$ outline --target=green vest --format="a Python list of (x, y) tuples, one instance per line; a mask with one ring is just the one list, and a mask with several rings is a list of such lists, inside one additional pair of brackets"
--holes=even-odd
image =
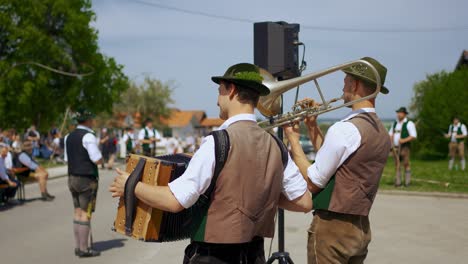
[[(402, 127), (400, 133), (400, 138), (403, 139), (409, 137), (409, 133), (407, 127), (407, 125), (410, 120), (408, 120), (402, 124)], [(395, 121), (393, 125), (393, 133), (395, 133), (396, 125), (397, 125), (397, 121)], [(411, 142), (408, 142), (401, 145), (402, 146), (410, 146)]]
[[(463, 134), (462, 131), (462, 125), (464, 125), (460, 123), (460, 124), (457, 130), (457, 135), (461, 135)], [(464, 142), (465, 138), (456, 138), (456, 141), (457, 143)], [(452, 135), (453, 131), (453, 125), (452, 123), (449, 127), (450, 135)]]
[[(143, 143), (142, 146), (143, 150), (146, 151), (150, 151), (150, 145), (147, 143)], [(148, 129), (147, 131), (146, 127), (144, 128), (145, 134), (144, 139), (148, 139), (150, 138), (149, 136)], [(155, 137), (155, 129), (153, 129), (153, 134)]]
[(129, 136), (127, 141), (126, 146), (127, 153), (130, 153), (133, 149), (133, 141), (131, 137)]

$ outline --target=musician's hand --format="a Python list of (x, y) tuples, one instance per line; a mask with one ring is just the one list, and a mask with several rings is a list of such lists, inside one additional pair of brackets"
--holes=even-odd
[(130, 174), (117, 168), (116, 171), (118, 174), (115, 178), (111, 185), (110, 185), (109, 190), (111, 193), (113, 198), (114, 197), (120, 197), (124, 195), (125, 187), (126, 182)]
[(299, 142), (300, 134), (299, 127), (299, 123), (295, 123), (291, 125), (286, 125), (282, 127), (284, 131), (286, 136), (290, 142), (294, 141)]

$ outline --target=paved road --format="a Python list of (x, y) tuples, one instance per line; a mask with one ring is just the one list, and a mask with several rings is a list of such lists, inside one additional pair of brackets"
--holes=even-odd
[[(99, 258), (79, 259), (73, 255), (74, 242), (72, 234), (72, 202), (66, 184), (66, 177), (49, 181), (49, 191), (58, 197), (52, 202), (45, 202), (38, 200), (31, 200), (24, 204), (0, 209), (0, 225), (2, 230), (0, 238), (0, 252), (1, 262), (10, 264), (23, 263), (49, 264), (54, 263), (105, 263), (120, 264), (135, 263), (139, 264), (160, 263), (181, 263), (183, 249), (188, 241), (160, 244), (136, 241), (110, 231), (116, 213), (117, 201), (110, 196), (106, 189), (112, 179), (112, 172), (102, 170), (97, 208), (93, 222), (93, 233), (96, 248), (102, 250), (102, 254)], [(367, 263), (468, 263), (468, 200), (464, 199), (400, 196), (378, 194), (371, 216), (371, 221), (373, 236)], [(306, 263), (306, 229), (310, 223), (311, 214), (286, 213), (286, 250), (289, 251), (295, 263)], [(37, 184), (26, 185), (27, 198), (39, 197)], [(277, 250), (276, 238), (273, 242), (272, 252)], [(266, 251), (271, 241), (266, 240)]]

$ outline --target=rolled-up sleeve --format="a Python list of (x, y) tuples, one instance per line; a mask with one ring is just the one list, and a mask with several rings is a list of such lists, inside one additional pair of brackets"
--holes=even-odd
[(34, 171), (35, 170), (39, 167), (39, 165), (31, 159), (28, 155), (23, 152), (23, 153), (20, 154), (18, 158), (21, 163), (25, 166), (29, 168), (29, 169)]
[(214, 140), (212, 136), (207, 136), (203, 141), (200, 147), (192, 157), (186, 171), (180, 177), (168, 184), (171, 191), (179, 203), (185, 208), (189, 208), (198, 200), (199, 196), (207, 190), (211, 182), (213, 176), (215, 163), (214, 144)]
[(335, 173), (336, 171), (350, 155), (357, 150), (361, 143), (361, 136), (358, 129), (351, 122), (338, 122), (331, 126), (327, 132), (323, 145), (317, 153), (315, 163), (310, 166), (307, 171), (309, 177), (313, 184), (320, 188), (324, 188), (330, 179)]
[(97, 139), (92, 133), (88, 133), (83, 136), (82, 143), (83, 141), (83, 146), (87, 151), (90, 158), (95, 163), (101, 159), (102, 159), (102, 155), (98, 147), (97, 143)]
[(288, 200), (293, 200), (303, 195), (307, 190), (307, 184), (300, 172), (298, 168), (291, 158), (288, 153), (288, 163), (284, 171), (283, 183), (283, 187), (282, 192)]

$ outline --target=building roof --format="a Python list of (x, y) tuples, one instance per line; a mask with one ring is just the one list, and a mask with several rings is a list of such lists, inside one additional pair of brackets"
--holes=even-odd
[(463, 66), (468, 66), (468, 50), (464, 50), (462, 53), (458, 62), (455, 69), (456, 70), (460, 69)]
[(190, 111), (185, 111), (177, 109), (173, 109), (169, 118), (161, 118), (161, 123), (169, 127), (184, 127), (188, 125), (193, 121), (194, 119), (195, 123), (194, 125), (198, 125), (201, 121), (206, 116), (205, 112), (200, 110)]
[(219, 118), (204, 118), (200, 125), (202, 127), (217, 127), (221, 126), (224, 122), (226, 120), (223, 120)]

